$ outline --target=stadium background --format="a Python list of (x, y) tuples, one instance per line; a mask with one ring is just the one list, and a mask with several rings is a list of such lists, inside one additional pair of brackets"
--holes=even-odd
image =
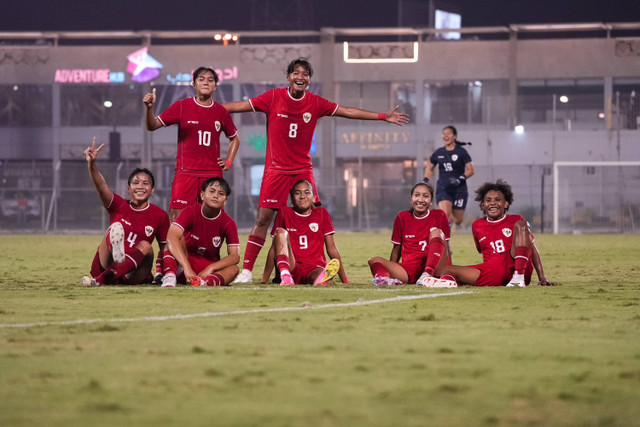
[[(314, 166), (321, 196), (339, 228), (361, 230), (390, 227), (397, 212), (407, 208), (408, 190), (422, 175), (425, 160), (440, 143), (441, 127), (455, 124), (461, 141), (468, 141), (477, 174), (469, 180), (470, 190), (485, 180), (504, 178), (512, 184), (517, 198), (512, 212), (524, 214), (538, 231), (552, 231), (554, 161), (639, 161), (640, 25), (611, 23), (462, 28), (460, 40), (446, 40), (447, 31), (401, 27), (389, 29), (324, 28), (319, 31), (236, 31), (237, 40), (213, 41), (211, 31), (158, 31), (1, 33), (0, 55), (0, 164), (2, 212), (1, 231), (97, 231), (106, 228), (107, 219), (88, 177), (82, 152), (94, 135), (108, 146), (99, 165), (110, 186), (123, 195), (129, 170), (140, 164), (152, 168), (158, 182), (153, 202), (166, 207), (175, 159), (176, 127), (148, 133), (143, 126), (142, 95), (155, 86), (159, 96), (156, 113), (193, 92), (188, 84), (192, 70), (203, 64), (221, 70), (221, 80), (214, 99), (219, 102), (246, 99), (274, 87), (285, 86), (285, 64), (299, 56), (308, 57), (315, 69), (311, 90), (338, 103), (382, 112), (397, 104), (413, 118), (407, 127), (334, 118), (320, 120), (315, 137)], [(578, 197), (562, 205), (563, 232), (637, 232), (640, 197), (640, 167), (600, 169), (586, 166), (572, 169), (566, 188)], [(232, 171), (226, 175), (235, 190), (227, 209), (243, 229), (253, 225), (261, 168), (264, 161), (265, 126), (262, 114), (234, 115), (242, 143)], [(147, 68), (157, 67), (158, 75), (146, 82), (134, 81), (129, 64), (131, 55), (148, 61)], [(26, 222), (17, 214), (19, 196), (27, 199)], [(472, 199), (467, 210), (467, 226), (480, 212)]]

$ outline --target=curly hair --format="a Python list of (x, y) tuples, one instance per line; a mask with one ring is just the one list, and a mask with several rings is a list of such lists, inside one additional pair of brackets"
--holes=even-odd
[(491, 182), (486, 182), (476, 189), (475, 192), (476, 194), (475, 201), (479, 202), (480, 208), (484, 213), (483, 202), (485, 197), (489, 191), (497, 191), (503, 194), (504, 198), (508, 202), (509, 206), (505, 209), (505, 213), (513, 202), (513, 192), (511, 186), (505, 181), (499, 178), (495, 183)]

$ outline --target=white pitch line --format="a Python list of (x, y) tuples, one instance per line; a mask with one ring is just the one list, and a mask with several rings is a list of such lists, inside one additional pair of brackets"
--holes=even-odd
[(378, 304), (392, 302), (460, 295), (474, 293), (471, 291), (458, 291), (458, 292), (401, 296), (390, 298), (371, 300), (364, 300), (360, 299), (354, 302), (317, 305), (305, 305), (293, 307), (283, 307), (262, 309), (246, 310), (239, 310), (223, 312), (211, 312), (187, 314), (180, 314), (165, 316), (149, 316), (137, 318), (95, 319), (82, 319), (69, 321), (47, 322), (40, 322), (17, 324), (0, 324), (0, 328), (22, 328), (42, 326), (53, 326), (68, 325), (89, 324), (103, 322), (113, 323), (151, 321), (163, 321), (177, 319), (185, 319), (231, 315), (265, 313), (307, 310), (345, 307)]

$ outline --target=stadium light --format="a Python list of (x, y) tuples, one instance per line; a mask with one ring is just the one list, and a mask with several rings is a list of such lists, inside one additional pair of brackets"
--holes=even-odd
[(570, 100), (569, 99), (566, 95), (562, 95), (559, 97), (559, 101), (562, 103), (566, 103)]
[(514, 129), (515, 133), (518, 134), (523, 134), (524, 132), (524, 126), (522, 125), (516, 125)]
[(107, 108), (111, 108), (113, 105), (112, 101), (108, 100), (107, 100), (103, 102), (104, 107)]

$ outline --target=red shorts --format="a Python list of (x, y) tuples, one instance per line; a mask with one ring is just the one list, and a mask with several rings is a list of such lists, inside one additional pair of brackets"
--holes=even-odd
[(311, 281), (307, 280), (310, 273), (314, 270), (318, 268), (324, 268), (323, 266), (303, 265), (305, 264), (296, 263), (296, 267), (291, 273), (294, 283), (299, 284), (311, 284)]
[[(515, 267), (515, 262), (508, 252), (500, 256), (495, 256), (489, 261), (485, 263), (469, 266), (471, 267), (480, 270), (480, 275), (476, 281), (475, 286), (504, 286), (509, 283), (513, 275)], [(533, 265), (530, 261), (525, 271), (525, 282), (528, 286), (530, 282), (533, 270)]]
[[(218, 262), (206, 258), (200, 255), (188, 253), (188, 260), (189, 264), (194, 271), (198, 274), (207, 267), (213, 263)], [(178, 270), (177, 277), (178, 282), (183, 284), (186, 283), (186, 279), (184, 275), (184, 269), (180, 266)]]
[(222, 171), (213, 171), (206, 175), (194, 175), (185, 173), (178, 171), (175, 175), (172, 184), (171, 194), (169, 207), (173, 209), (183, 209), (191, 205), (201, 202), (200, 195), (202, 191), (202, 184), (208, 179), (212, 177), (223, 177)]
[(400, 262), (399, 264), (406, 272), (408, 276), (408, 283), (412, 284), (416, 283), (419, 277), (421, 276), (425, 269), (427, 258), (415, 258), (414, 260), (406, 262)]
[(259, 207), (275, 209), (286, 207), (290, 191), (294, 184), (301, 180), (308, 180), (312, 185), (315, 196), (315, 204), (320, 206), (320, 201), (314, 179), (313, 172), (310, 170), (293, 175), (288, 175), (275, 172), (265, 172), (262, 179), (259, 200)]

